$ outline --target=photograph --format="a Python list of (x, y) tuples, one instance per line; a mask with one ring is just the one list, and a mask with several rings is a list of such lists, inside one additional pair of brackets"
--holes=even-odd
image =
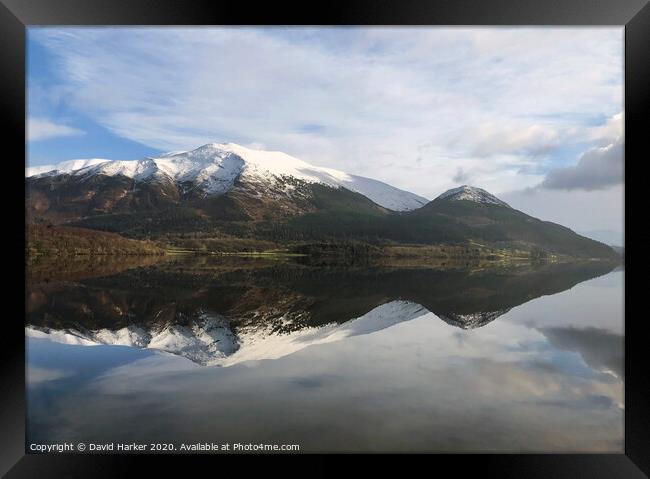
[(29, 26), (26, 31), (26, 163), (25, 167), (26, 267), (26, 453), (307, 453), (311, 452), (506, 453), (624, 453), (624, 27), (260, 26)]

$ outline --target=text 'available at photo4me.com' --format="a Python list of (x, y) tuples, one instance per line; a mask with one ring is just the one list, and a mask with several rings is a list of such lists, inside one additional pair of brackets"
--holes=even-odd
[(265, 452), (300, 452), (300, 445), (294, 444), (275, 444), (230, 442), (220, 443), (203, 442), (193, 443), (117, 443), (113, 442), (105, 443), (80, 442), (76, 444), (72, 442), (64, 442), (62, 443), (43, 444), (33, 443), (28, 445), (28, 453), (147, 453), (203, 453), (201, 452), (212, 453), (222, 452), (226, 453)]

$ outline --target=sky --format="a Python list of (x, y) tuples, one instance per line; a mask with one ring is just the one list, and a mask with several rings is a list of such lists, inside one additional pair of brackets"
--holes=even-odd
[(255, 148), (279, 150), (317, 165), (375, 178), (431, 199), (448, 189), (463, 184), (482, 187), (530, 215), (564, 224), (579, 232), (612, 244), (623, 244), (623, 28), (615, 28), (319, 27), (63, 28), (37, 27), (28, 29), (28, 164), (34, 166), (81, 158), (136, 159), (174, 150), (189, 150), (210, 142), (232, 142)]

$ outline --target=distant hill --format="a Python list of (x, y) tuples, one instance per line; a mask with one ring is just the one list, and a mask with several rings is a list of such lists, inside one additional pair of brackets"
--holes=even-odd
[[(554, 223), (540, 220), (512, 208), (497, 198), (482, 190), (464, 186), (459, 189), (450, 190), (421, 208), (399, 214), (376, 211), (362, 213), (357, 200), (354, 205), (348, 204), (346, 208), (335, 207), (330, 202), (317, 211), (292, 218), (285, 222), (259, 226), (270, 228), (271, 232), (268, 236), (295, 240), (338, 239), (364, 239), (374, 241), (380, 239), (409, 244), (461, 244), (482, 249), (488, 248), (521, 250), (539, 258), (554, 254), (585, 258), (614, 258), (616, 254), (611, 247), (597, 241), (578, 235), (570, 229)], [(261, 235), (268, 233), (262, 230)]]
[[(418, 225), (414, 229), (426, 234), (445, 237), (447, 241), (453, 242), (467, 239), (502, 246), (508, 246), (541, 253), (550, 252), (572, 256), (587, 257), (613, 257), (613, 250), (607, 245), (580, 235), (565, 227), (551, 222), (539, 220), (511, 207), (481, 189), (481, 200), (474, 200), (460, 195), (448, 196), (444, 194), (424, 207), (413, 212), (409, 215)], [(478, 190), (465, 186), (462, 191)], [(489, 201), (485, 199), (485, 193), (491, 197)]]

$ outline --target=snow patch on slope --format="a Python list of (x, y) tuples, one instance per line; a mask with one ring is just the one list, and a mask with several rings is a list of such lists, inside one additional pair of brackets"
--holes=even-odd
[(60, 162), (56, 164), (28, 167), (25, 170), (26, 177), (42, 175), (47, 176), (55, 176), (61, 174), (68, 174), (77, 170), (107, 162), (112, 160), (102, 159), (77, 159)]
[(451, 189), (439, 195), (437, 199), (464, 200), (472, 201), (477, 203), (486, 204), (493, 204), (507, 207), (511, 207), (509, 205), (496, 197), (485, 190), (480, 188), (464, 185), (457, 188)]
[(378, 204), (394, 211), (408, 211), (422, 207), (428, 203), (428, 199), (400, 189), (374, 179), (367, 178), (354, 175), (348, 175), (348, 178), (342, 179), (343, 186), (353, 191), (360, 193)]

